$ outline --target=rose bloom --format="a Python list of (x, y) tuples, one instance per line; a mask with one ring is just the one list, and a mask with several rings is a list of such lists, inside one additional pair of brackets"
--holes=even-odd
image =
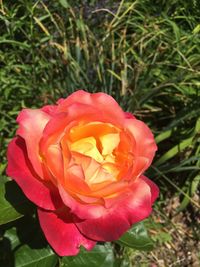
[(38, 109), (23, 109), (17, 119), (19, 126), (15, 138), (9, 143), (7, 156), (8, 160), (7, 174), (15, 180), (29, 199), (37, 205), (38, 215), (41, 227), (48, 242), (59, 255), (76, 255), (81, 245), (90, 250), (94, 247), (97, 241), (111, 241), (119, 239), (132, 225), (148, 217), (152, 210), (152, 205), (159, 193), (158, 187), (142, 174), (150, 166), (157, 147), (150, 129), (142, 122), (129, 113), (124, 112), (112, 97), (104, 93), (97, 93), (91, 94), (84, 91), (77, 91), (65, 99), (58, 100), (57, 105), (48, 105)]

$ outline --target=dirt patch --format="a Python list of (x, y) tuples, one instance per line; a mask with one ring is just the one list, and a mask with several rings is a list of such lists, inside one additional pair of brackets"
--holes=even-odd
[[(163, 211), (154, 211), (150, 220), (155, 223), (153, 227), (149, 227), (151, 228), (150, 232), (152, 237), (155, 240), (156, 244), (154, 251), (140, 253), (142, 252), (135, 251), (131, 253), (130, 258), (133, 267), (199, 267), (200, 265), (200, 211), (197, 207), (190, 205), (184, 211), (177, 213), (177, 209), (180, 204), (179, 197), (175, 197), (167, 200), (169, 202), (164, 204)], [(193, 199), (199, 204), (199, 197), (197, 193)]]

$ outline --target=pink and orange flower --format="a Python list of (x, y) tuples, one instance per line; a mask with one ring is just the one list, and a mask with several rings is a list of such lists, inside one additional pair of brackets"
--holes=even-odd
[(152, 210), (152, 206), (159, 193), (158, 187), (142, 173), (150, 166), (157, 148), (152, 133), (145, 123), (135, 118), (132, 114), (124, 112), (112, 97), (104, 93), (91, 94), (84, 91), (77, 91), (65, 99), (60, 99), (56, 105), (49, 105), (39, 109), (23, 109), (17, 119), (19, 126), (16, 137), (10, 143), (8, 147), (8, 161), (7, 174), (15, 180), (29, 199), (37, 205), (40, 224), (48, 242), (59, 255), (76, 255), (81, 245), (88, 250), (92, 249), (98, 241), (111, 241), (116, 240), (134, 224), (148, 217)]

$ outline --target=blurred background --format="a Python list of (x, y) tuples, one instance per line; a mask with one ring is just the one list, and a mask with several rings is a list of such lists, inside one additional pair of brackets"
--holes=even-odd
[[(149, 234), (154, 243), (154, 248), (150, 251), (142, 251), (113, 244), (116, 258), (120, 259), (116, 265), (100, 265), (103, 266), (145, 266), (181, 266), (200, 266), (200, 199), (199, 195), (200, 169), (200, 2), (196, 0), (142, 0), (138, 1), (80, 0), (33, 1), (29, 0), (0, 0), (0, 163), (1, 184), (5, 182), (6, 152), (7, 144), (14, 135), (17, 127), (15, 120), (18, 113), (23, 107), (38, 108), (46, 104), (51, 104), (79, 89), (94, 92), (102, 91), (113, 96), (125, 111), (129, 111), (149, 125), (153, 132), (159, 148), (155, 160), (146, 174), (160, 186), (160, 196), (149, 219), (145, 221)], [(0, 266), (37, 266), (35, 265), (25, 265), (24, 254), (23, 247), (26, 241), (20, 231), (27, 220), (32, 220), (27, 215), (15, 222), (2, 223), (0, 230)], [(71, 266), (60, 261), (40, 266)], [(33, 245), (30, 255), (34, 256), (38, 248)], [(0, 199), (0, 207), (6, 204)], [(15, 261), (16, 265), (12, 265), (14, 257), (18, 257)]]

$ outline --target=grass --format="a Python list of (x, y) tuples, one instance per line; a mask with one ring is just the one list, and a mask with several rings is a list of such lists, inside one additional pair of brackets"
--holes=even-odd
[[(46, 103), (54, 103), (58, 98), (63, 97), (80, 88), (92, 92), (101, 91), (111, 94), (121, 105), (124, 109), (133, 113), (148, 124), (154, 132), (159, 149), (152, 167), (148, 172), (149, 176), (160, 185), (161, 195), (156, 207), (155, 218), (160, 218), (161, 232), (174, 231), (179, 223), (176, 220), (179, 216), (183, 223), (182, 228), (188, 227), (194, 247), (199, 241), (198, 217), (200, 208), (199, 196), (200, 144), (200, 28), (199, 20), (200, 10), (200, 2), (183, 0), (161, 1), (142, 0), (138, 1), (74, 1), (61, 0), (57, 1), (32, 1), (28, 0), (8, 1), (0, 0), (0, 110), (1, 116), (0, 153), (1, 161), (0, 170), (3, 174), (6, 164), (5, 151), (9, 140), (14, 136), (16, 126), (15, 119), (18, 112), (24, 107), (39, 107)], [(172, 249), (170, 243), (175, 242), (175, 246), (181, 244), (181, 235), (167, 237), (152, 227), (156, 242), (168, 252), (160, 256), (158, 249), (154, 251), (155, 257), (148, 253), (139, 255), (136, 266), (147, 266), (152, 262), (160, 266), (192, 266), (199, 258), (196, 246), (196, 255), (190, 260), (177, 262), (180, 252), (168, 253)], [(139, 254), (132, 251), (123, 252), (132, 259)], [(171, 202), (172, 198), (176, 202), (175, 209)], [(167, 259), (158, 259), (162, 256)]]

